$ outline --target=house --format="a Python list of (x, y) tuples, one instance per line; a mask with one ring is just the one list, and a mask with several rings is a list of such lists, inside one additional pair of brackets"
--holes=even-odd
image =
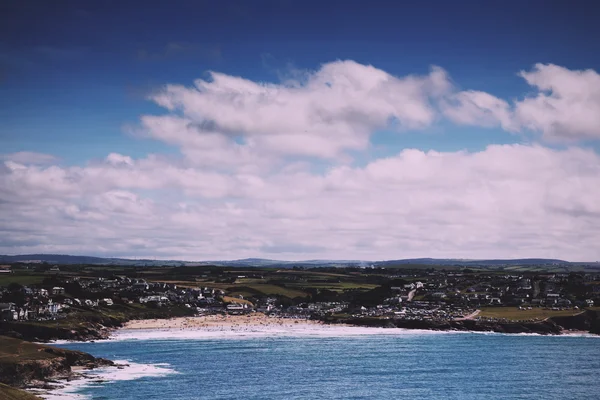
[(84, 305), (88, 307), (97, 307), (98, 305), (98, 301), (94, 301), (89, 299), (85, 299), (83, 302)]
[(166, 303), (170, 300), (166, 297), (164, 296), (154, 295), (150, 295), (152, 296), (140, 297), (138, 301), (142, 304), (147, 303), (156, 303), (161, 304)]
[(274, 308), (275, 307), (271, 304), (266, 304), (268, 305), (258, 307), (257, 310), (259, 312), (266, 313), (271, 312)]
[(112, 299), (108, 298), (105, 298), (101, 300), (100, 303), (107, 306), (112, 306), (114, 304)]
[(569, 299), (562, 298), (557, 301), (557, 305), (561, 307), (569, 307), (573, 304), (572, 303)]
[(18, 319), (18, 313), (16, 312), (16, 308), (14, 303), (0, 303), (0, 320), (9, 321)]
[(64, 287), (60, 287), (56, 286), (58, 287), (53, 287), (51, 293), (52, 291), (52, 295), (63, 295), (65, 294), (65, 290)]
[(231, 303), (226, 306), (226, 310), (231, 313), (235, 314), (239, 314), (244, 313), (251, 311), (247, 304), (245, 304)]
[(12, 273), (12, 270), (10, 265), (0, 265), (0, 274), (6, 273)]
[(133, 289), (136, 290), (140, 291), (144, 291), (149, 289), (149, 287), (148, 283), (144, 280), (140, 279), (141, 280), (137, 280), (132, 286)]
[(594, 301), (591, 299), (586, 299), (586, 306), (589, 307), (593, 307), (594, 305)]

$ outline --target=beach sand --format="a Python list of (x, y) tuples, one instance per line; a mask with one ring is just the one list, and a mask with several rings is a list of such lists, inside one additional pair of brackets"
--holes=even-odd
[(193, 317), (183, 317), (168, 319), (158, 319), (136, 320), (130, 321), (125, 324), (123, 328), (129, 330), (170, 329), (168, 330), (200, 329), (204, 328), (208, 330), (221, 329), (243, 330), (246, 328), (264, 328), (275, 327), (280, 328), (316, 325), (322, 325), (323, 322), (303, 319), (296, 319), (276, 317), (270, 317), (260, 313), (254, 313), (246, 315), (213, 315)]

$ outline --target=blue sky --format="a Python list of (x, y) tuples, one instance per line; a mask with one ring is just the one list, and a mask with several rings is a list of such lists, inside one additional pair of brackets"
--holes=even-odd
[[(408, 179), (400, 192), (415, 191), (431, 200), (431, 182), (415, 187), (408, 169), (413, 161), (399, 156), (405, 150), (435, 151), (464, 169), (451, 176), (464, 177), (486, 167), (473, 160), (497, 157), (521, 168), (535, 169), (517, 157), (554, 159), (555, 175), (529, 177), (546, 185), (538, 189), (543, 198), (520, 190), (514, 182), (525, 179), (522, 170), (513, 171), (513, 183), (491, 180), (473, 188), (459, 178), (460, 191), (490, 202), (488, 212), (502, 229), (481, 242), (464, 227), (460, 242), (452, 242), (453, 231), (428, 246), (429, 229), (437, 231), (449, 213), (427, 229), (406, 215), (394, 216), (394, 203), (352, 203), (347, 210), (378, 209), (402, 228), (404, 223), (413, 233), (379, 238), (377, 225), (362, 227), (360, 237), (333, 220), (323, 226), (325, 233), (349, 238), (325, 250), (283, 252), (279, 258), (347, 257), (341, 249), (350, 248), (350, 256), (376, 258), (399, 256), (530, 256), (577, 257), (575, 230), (592, 229), (597, 207), (586, 200), (573, 204), (576, 192), (595, 182), (600, 133), (594, 126), (597, 107), (596, 77), (600, 67), (600, 5), (593, 1), (564, 2), (560, 1), (426, 1), (422, 2), (360, 1), (144, 1), (9, 1), (0, 4), (0, 155), (6, 162), (20, 162), (28, 171), (6, 164), (3, 212), (15, 216), (1, 220), (8, 228), (0, 232), (0, 253), (32, 251), (187, 258), (269, 256), (267, 249), (316, 249), (314, 240), (300, 233), (302, 210), (321, 207), (300, 201), (298, 209), (255, 215), (255, 210), (290, 204), (290, 199), (262, 198), (247, 188), (238, 193), (229, 189), (250, 182), (254, 190), (272, 193), (325, 185), (309, 198), (348, 189), (342, 181), (320, 182), (349, 174), (344, 168), (355, 168), (347, 181), (357, 182), (387, 159), (399, 162), (395, 175)], [(190, 102), (164, 86), (175, 83), (189, 89), (197, 78), (211, 83), (210, 71), (260, 84), (320, 79), (329, 64), (332, 76), (367, 82), (371, 66), (400, 82), (397, 90), (410, 90), (403, 82), (413, 76), (423, 80), (421, 90), (401, 101), (425, 107), (421, 116), (405, 115), (397, 100), (389, 117), (403, 121), (400, 130), (380, 121), (378, 101), (392, 96), (382, 83), (379, 93), (359, 91), (351, 95), (364, 96), (365, 109), (355, 103), (331, 109), (317, 97), (294, 97), (296, 92), (264, 95), (268, 102), (302, 105), (310, 100), (319, 113), (307, 112), (307, 120), (349, 109), (360, 116), (360, 133), (333, 115), (332, 129), (298, 142), (299, 136), (318, 126), (299, 127), (274, 121), (280, 131), (242, 121), (213, 137), (214, 148), (202, 147), (195, 136), (180, 136), (180, 131), (159, 132), (158, 124), (170, 117), (190, 118), (193, 123), (212, 123), (220, 129), (243, 114), (230, 114), (225, 119), (209, 104), (229, 105), (217, 93), (224, 91), (234, 98), (239, 89), (213, 84), (214, 93)], [(98, 223), (98, 232), (69, 247), (67, 243), (86, 229), (90, 220), (105, 221), (126, 209), (123, 198), (164, 221), (179, 221), (180, 207), (196, 207), (192, 219), (203, 225), (202, 213), (236, 212), (257, 224), (297, 222), (286, 236), (274, 231), (256, 235), (242, 230), (240, 221), (222, 219), (223, 236), (240, 228), (240, 236), (213, 254), (168, 232), (161, 238), (145, 237), (119, 248), (109, 240), (111, 233), (119, 240), (120, 227)], [(564, 228), (555, 238), (526, 235), (531, 241), (529, 249), (514, 243), (507, 233), (519, 227), (505, 220), (533, 210), (545, 210)], [(14, 207), (20, 196), (55, 196), (60, 190), (61, 200), (48, 206), (55, 214), (51, 223), (65, 225), (65, 234), (50, 240), (45, 229), (31, 228), (32, 211)], [(478, 201), (464, 200), (443, 205), (453, 210), (465, 209), (456, 221), (481, 217)], [(139, 184), (152, 169), (178, 168), (179, 174), (160, 183)], [(208, 245), (215, 242), (214, 231), (194, 226), (187, 231)], [(122, 165), (130, 165), (138, 182), (109, 184), (101, 179), (120, 181)], [(237, 165), (217, 166), (221, 149), (240, 158)], [(382, 184), (364, 181), (363, 198), (386, 196), (376, 191)], [(444, 87), (433, 88), (432, 65), (444, 69)], [(585, 171), (585, 176), (573, 176), (564, 165), (588, 158), (592, 161), (572, 171)], [(528, 201), (521, 207), (514, 206), (514, 198), (500, 201), (491, 188)], [(555, 181), (559, 176), (577, 183), (563, 196)], [(150, 96), (161, 94), (176, 106), (169, 111)], [(434, 157), (418, 168), (429, 172), (442, 167)], [(508, 145), (505, 155), (490, 154), (489, 145)], [(101, 188), (91, 197), (84, 175)], [(306, 168), (311, 180), (295, 175), (277, 176)], [(600, 258), (598, 251), (584, 248), (581, 256)], [(402, 206), (416, 214), (415, 199)], [(144, 116), (166, 117), (144, 125)], [(505, 171), (493, 170), (490, 177), (511, 175)], [(534, 153), (522, 155), (515, 144)], [(171, 182), (184, 178), (192, 181), (179, 185)], [(555, 251), (555, 242), (570, 244)], [(518, 73), (530, 73), (530, 83)], [(99, 210), (114, 200), (114, 208)], [(459, 152), (465, 159), (452, 161)], [(549, 155), (538, 155), (538, 147)], [(17, 193), (23, 186), (30, 192)]]
[[(458, 84), (467, 88), (486, 91), (505, 99), (521, 96), (527, 86), (515, 73), (536, 63), (553, 63), (573, 69), (597, 68), (600, 61), (600, 43), (592, 38), (600, 36), (597, 2), (581, 1), (576, 5), (555, 1), (493, 2), (484, 5), (479, 1), (407, 3), (347, 1), (223, 1), (149, 1), (142, 8), (138, 2), (10, 1), (3, 3), (1, 58), (3, 80), (0, 86), (2, 125), (0, 135), (5, 151), (35, 151), (52, 153), (69, 162), (81, 163), (92, 157), (102, 157), (116, 148), (140, 155), (148, 151), (166, 151), (157, 143), (135, 141), (123, 134), (122, 125), (135, 122), (140, 114), (153, 111), (155, 107), (143, 98), (148, 92), (167, 82), (189, 84), (209, 69), (261, 81), (278, 81), (277, 71), (284, 71), (290, 64), (297, 68), (315, 69), (324, 62), (346, 59), (373, 65), (395, 75), (426, 73), (430, 65), (443, 66)], [(442, 135), (402, 138), (383, 135), (375, 139), (397, 146), (414, 146), (443, 150), (462, 148), (478, 149), (490, 142), (519, 140), (496, 131), (484, 139), (476, 132), (466, 132), (459, 138)]]

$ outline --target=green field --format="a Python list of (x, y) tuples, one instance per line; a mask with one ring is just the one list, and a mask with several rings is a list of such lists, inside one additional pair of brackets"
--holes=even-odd
[[(271, 284), (258, 284), (244, 284), (238, 286), (244, 286), (262, 293), (266, 295), (279, 295), (287, 297), (291, 299), (298, 297), (306, 297), (308, 294), (299, 290), (279, 286)], [(229, 285), (228, 288), (231, 291), (235, 291), (236, 286)]]
[(533, 308), (530, 310), (520, 310), (515, 307), (489, 307), (487, 308), (482, 308), (479, 317), (494, 318), (511, 320), (515, 321), (520, 320), (543, 320), (551, 317), (560, 316), (570, 316), (578, 314), (582, 312), (581, 310), (558, 310), (558, 311), (542, 308)]
[(348, 282), (290, 282), (288, 286), (299, 289), (306, 288), (324, 289), (341, 292), (346, 289), (355, 289), (370, 290), (379, 286), (375, 284), (364, 283)]
[(32, 275), (26, 274), (13, 273), (9, 274), (0, 274), (0, 286), (6, 286), (12, 283), (17, 283), (23, 285), (29, 285), (41, 283), (45, 277), (42, 275)]

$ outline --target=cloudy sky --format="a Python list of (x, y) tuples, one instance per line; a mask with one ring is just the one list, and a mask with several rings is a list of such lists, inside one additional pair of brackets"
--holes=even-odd
[(148, 1), (143, 8), (133, 1), (22, 1), (2, 1), (0, 16), (0, 254), (50, 253), (199, 260), (257, 257), (280, 259), (357, 259), (374, 260), (416, 257), (473, 258), (545, 257), (579, 261), (600, 261), (600, 42), (599, 7), (595, 2), (509, 1), (481, 3), (477, 1), (426, 1), (410, 7), (381, 1)]

